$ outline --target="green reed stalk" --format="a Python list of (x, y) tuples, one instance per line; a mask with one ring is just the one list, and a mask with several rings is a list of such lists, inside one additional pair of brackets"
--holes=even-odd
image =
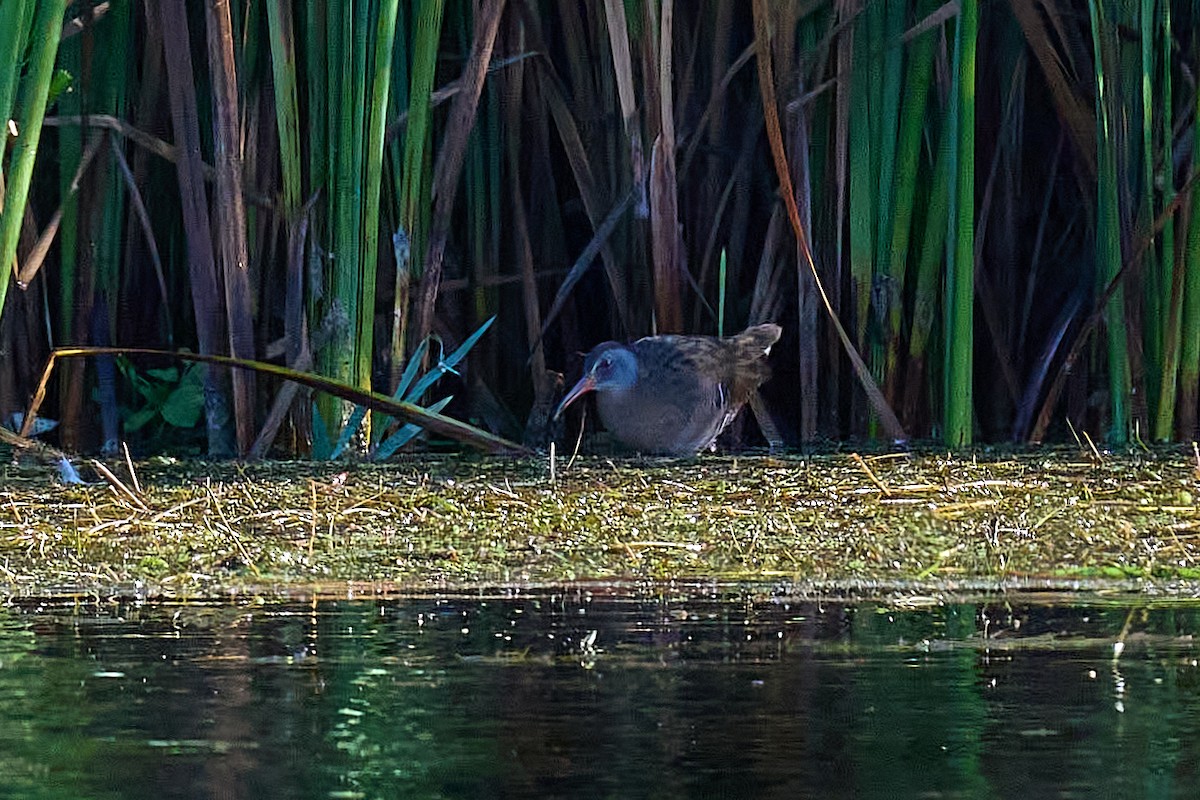
[[(891, 285), (889, 293), (886, 372), (890, 379), (896, 370), (901, 336), (907, 267), (913, 215), (919, 172), (919, 160), (936, 44), (936, 29), (921, 34), (911, 43), (905, 81), (904, 101), (900, 121), (892, 195), (894, 206), (889, 250), (883, 254), (881, 265), (886, 265), (888, 279)], [(919, 0), (916, 17), (922, 18), (936, 8), (937, 0)]]
[[(72, 342), (78, 274), (79, 194), (70, 192), (70, 188), (83, 155), (83, 126), (64, 126), (57, 130), (58, 150), (59, 189), (63, 202), (63, 215), (58, 235), (59, 254), (57, 323), (52, 340), (59, 344)], [(81, 37), (75, 37), (61, 44), (57, 61), (61, 68), (76, 76), (83, 75)], [(83, 91), (64, 92), (55, 105), (62, 115), (79, 115), (83, 113)]]
[(952, 97), (950, 116), (954, 150), (951, 160), (955, 177), (954, 191), (950, 192), (949, 238), (947, 258), (944, 400), (944, 439), (951, 446), (959, 447), (972, 443), (973, 421), (974, 187), (975, 57), (978, 28), (978, 0), (963, 0), (956, 35)]
[[(99, 22), (105, 46), (94, 51), (93, 61), (98, 62), (93, 70), (93, 110), (122, 119), (128, 115), (130, 89), (134, 86), (133, 62), (125, 55), (133, 50), (133, 20), (130, 0), (117, 0), (110, 5), (110, 12)], [(123, 235), (126, 213), (126, 190), (111, 159), (101, 161), (107, 168), (102, 178), (101, 215), (94, 229), (97, 243), (95, 258), (97, 288), (108, 303), (109, 318), (115, 322), (123, 259)]]
[[(872, 267), (871, 299), (878, 306), (871, 313), (874, 318), (887, 320), (891, 310), (899, 305), (900, 297), (892, 292), (895, 284), (891, 280), (889, 247), (891, 239), (900, 110), (901, 84), (903, 76), (903, 49), (901, 41), (908, 4), (906, 0), (884, 0), (872, 4), (873, 54), (872, 95), (872, 172), (877, 200), (872, 222), (874, 227), (872, 234), (875, 250)], [(870, 362), (873, 375), (883, 386), (894, 388), (895, 380), (889, 373), (891, 344), (885, 322), (884, 330), (877, 330), (870, 343)], [(876, 423), (873, 417), (869, 421), (869, 436), (877, 436)]]
[[(362, 314), (373, 314), (373, 309), (364, 309), (362, 302), (362, 223), (363, 215), (361, 181), (365, 164), (364, 140), (366, 91), (368, 76), (368, 39), (373, 27), (370, 23), (370, 2), (356, 0), (353, 5), (331, 4), (329, 8), (331, 45), (330, 83), (336, 90), (331, 105), (335, 108), (330, 130), (334, 155), (332, 179), (332, 227), (330, 232), (333, 248), (329, 285), (332, 301), (344, 312), (347, 325), (339, 334), (323, 360), (328, 375), (362, 389), (369, 389), (369, 369), (362, 375), (359, 350), (362, 346)], [(350, 410), (348, 404), (338, 404), (320, 408), (324, 419), (341, 426)], [(363, 430), (364, 437), (370, 437), (368, 424)]]
[[(1138, 229), (1145, 229), (1152, 223), (1154, 214), (1154, 101), (1153, 84), (1155, 57), (1155, 0), (1140, 0), (1138, 11), (1137, 28), (1140, 32), (1139, 48), (1140, 98), (1139, 119), (1141, 138), (1140, 200), (1138, 210)], [(1160, 405), (1159, 395), (1163, 366), (1163, 346), (1166, 328), (1165, 309), (1161, 304), (1162, 294), (1159, 282), (1161, 275), (1160, 261), (1167, 255), (1151, 241), (1143, 256), (1142, 274), (1146, 277), (1142, 288), (1144, 357), (1146, 377), (1147, 406), (1153, 414)]]
[[(1114, 61), (1113, 36), (1098, 0), (1088, 0), (1094, 48), (1094, 58), (1098, 91), (1096, 100), (1098, 169), (1096, 240), (1097, 275), (1101, 292), (1107, 287), (1121, 268), (1121, 258), (1118, 183), (1118, 141), (1113, 125), (1113, 115), (1118, 110), (1115, 95), (1114, 77), (1110, 66)], [(1129, 433), (1129, 402), (1131, 390), (1131, 374), (1128, 355), (1124, 308), (1124, 290), (1118, 287), (1113, 293), (1105, 309), (1111, 417), (1108, 437), (1115, 445), (1127, 441)]]
[(856, 343), (861, 350), (865, 342), (874, 269), (873, 264), (874, 249), (873, 238), (876, 209), (877, 188), (872, 171), (872, 150), (870, 96), (875, 74), (872, 63), (874, 42), (871, 34), (868, 14), (860, 13), (854, 21), (849, 132), (849, 203), (850, 271), (855, 293), (855, 321)]
[(300, 206), (302, 192), (302, 176), (295, 40), (292, 6), (288, 0), (268, 0), (266, 5), (271, 54), (271, 61), (276, 123), (278, 132), (283, 190), (282, 194), (284, 214), (290, 220)]
[[(4, 205), (0, 215), (0, 314), (3, 310), (11, 274), (10, 270), (15, 258), (20, 229), (30, 188), (54, 66), (67, 0), (40, 0), (32, 31), (28, 73), (23, 85), (20, 106), (17, 110), (17, 136), (12, 152), (9, 169), (5, 171)], [(23, 7), (13, 9), (17, 24), (25, 16)], [(0, 109), (15, 106), (12, 101), (0, 96)], [(23, 35), (17, 30), (14, 44), (20, 44)], [(11, 57), (19, 65), (19, 49)], [(11, 73), (5, 82), (12, 84), (16, 76)], [(0, 122), (8, 120), (7, 114)]]
[(423, 338), (433, 331), (435, 313), (457, 192), (470, 134), (474, 127), (478, 107), (506, 0), (487, 0), (477, 7), (471, 47), (462, 71), (458, 92), (451, 103), (433, 177), (432, 192), (435, 200), (430, 219), (429, 240), (420, 283), (414, 300), (412, 338), (419, 334)]
[(379, 216), (384, 156), (384, 137), (388, 123), (389, 95), (391, 86), (392, 62), (399, 0), (382, 0), (377, 20), (366, 140), (366, 166), (361, 231), (362, 247), (360, 271), (360, 311), (357, 322), (356, 382), (362, 389), (370, 388), (374, 341), (374, 321), (380, 221)]
[[(912, 325), (908, 343), (909, 362), (921, 363), (927, 360), (926, 352), (930, 340), (938, 306), (938, 269), (946, 256), (946, 239), (949, 229), (951, 188), (954, 176), (952, 169), (953, 144), (950, 140), (955, 134), (948, 116), (943, 123), (942, 139), (932, 177), (933, 183), (929, 199), (917, 268)], [(911, 378), (907, 381), (909, 393), (921, 391), (916, 381)]]
[(401, 221), (404, 233), (408, 235), (413, 258), (410, 266), (414, 275), (418, 273), (422, 265), (430, 221), (429, 193), (431, 188), (432, 138), (433, 123), (431, 97), (436, 73), (438, 44), (440, 40), (444, 7), (444, 0), (423, 0), (414, 27), (411, 85), (409, 91), (409, 110), (405, 135), (405, 158), (403, 166), (402, 209)]
[[(1190, 201), (1190, 213), (1184, 262), (1184, 299), (1181, 337), (1183, 343), (1180, 370), (1180, 424), (1183, 428), (1180, 433), (1185, 439), (1196, 436), (1197, 391), (1200, 380), (1200, 190), (1193, 184)], [(1193, 139), (1191, 166), (1192, 172), (1200, 168), (1200, 135), (1195, 135)], [(1200, 134), (1200, 92), (1195, 92), (1195, 131)]]
[[(1172, 439), (1176, 422), (1178, 372), (1180, 364), (1180, 345), (1184, 294), (1182, 269), (1178, 269), (1175, 248), (1175, 218), (1172, 214), (1164, 223), (1159, 250), (1157, 287), (1161, 298), (1158, 303), (1162, 316), (1160, 328), (1162, 334), (1160, 383), (1153, 435), (1158, 442)], [(1160, 92), (1158, 105), (1159, 119), (1159, 157), (1164, 178), (1161, 208), (1169, 207), (1175, 200), (1175, 188), (1172, 147), (1173, 139), (1171, 45), (1171, 5), (1169, 0), (1162, 0), (1159, 59), (1160, 69), (1158, 84)], [(1149, 191), (1153, 191), (1153, 174), (1152, 181)]]
[[(331, 69), (328, 63), (330, 53), (330, 32), (328, 27), (327, 0), (312, 0), (300, 6), (299, 28), (303, 33), (299, 40), (304, 54), (305, 95), (308, 112), (306, 120), (308, 192), (320, 189), (327, 192), (328, 168), (330, 156), (328, 131), (331, 113), (322, 113), (328, 109)], [(315, 230), (320, 232), (322, 219), (318, 213), (314, 216)]]
[[(886, 26), (877, 44), (882, 50), (882, 73), (879, 77), (881, 94), (878, 141), (878, 206), (875, 221), (877, 225), (875, 267), (885, 276), (889, 276), (891, 263), (892, 221), (896, 212), (894, 204), (899, 182), (908, 182), (910, 187), (916, 182), (915, 171), (907, 175), (900, 175), (897, 171), (899, 158), (898, 139), (902, 119), (901, 108), (901, 88), (904, 75), (902, 35), (904, 31), (907, 3), (903, 0), (886, 0)], [(886, 313), (894, 304), (889, 302), (889, 308), (879, 310)]]
[(0, 122), (8, 121), (12, 113), (26, 48), (34, 11), (37, 5), (33, 0), (6, 0), (0, 7)]
[[(60, 346), (65, 344), (88, 343), (88, 331), (76, 329), (77, 318), (84, 309), (81, 300), (91, 293), (83, 287), (91, 287), (94, 260), (86, 255), (80, 259), (79, 241), (88, 241), (95, 227), (93, 219), (83, 220), (80, 235), (82, 211), (88, 207), (80, 199), (94, 197), (94, 174), (99, 171), (97, 164), (109, 164), (108, 147), (81, 178), (79, 187), (84, 192), (72, 192), (71, 188), (84, 154), (84, 128), (78, 124), (56, 129), (58, 182), (63, 214), (57, 237), (59, 256), (57, 276), (57, 306), (54, 325), (49, 332), (49, 340)], [(59, 438), (62, 445), (71, 448), (80, 442), (81, 421), (85, 398), (91, 392), (84, 384), (86, 364), (66, 364), (57, 386)], [(57, 66), (72, 75), (76, 85), (58, 99), (56, 106), (59, 114), (76, 116), (85, 113), (84, 100), (91, 92), (82, 85), (82, 76), (93, 73), (90, 65), (84, 70), (82, 36), (61, 42), (56, 59)], [(97, 50), (91, 50), (92, 62), (97, 60)]]
[[(128, 203), (126, 187), (111, 156), (97, 161), (105, 167), (103, 174), (97, 176), (99, 206), (87, 208), (92, 219), (80, 221), (88, 235), (84, 242), (96, 242), (91, 267), (95, 272), (95, 296), (84, 300), (85, 304), (94, 302), (98, 307), (92, 310), (93, 319), (108, 322), (103, 330), (92, 324), (91, 343), (103, 345), (113, 343), (119, 317), (122, 267), (125, 263), (125, 235)], [(134, 52), (133, 31), (133, 3), (129, 0), (114, 0), (107, 15), (97, 25), (96, 35), (105, 42), (105, 46), (92, 51), (94, 87), (90, 93), (93, 108), (120, 119), (128, 118), (130, 93), (135, 84), (133, 61), (126, 54)], [(96, 397), (100, 412), (102, 450), (109, 454), (115, 454), (121, 434), (116, 390), (115, 365), (109, 357), (96, 360), (97, 384)], [(88, 332), (78, 331), (78, 340), (88, 337)]]
[[(321, 373), (342, 382), (350, 383), (353, 361), (351, 349), (352, 331), (357, 315), (357, 294), (348, 292), (349, 272), (356, 270), (356, 263), (347, 264), (347, 254), (341, 250), (348, 240), (347, 231), (356, 228), (352, 223), (353, 210), (348, 207), (354, 199), (353, 170), (345, 166), (354, 161), (353, 120), (353, 94), (354, 76), (346, 73), (352, 72), (354, 15), (351, 3), (331, 2), (325, 7), (324, 31), (325, 35), (323, 62), (326, 67), (324, 78), (327, 97), (314, 99), (312, 109), (325, 109), (327, 145), (325, 156), (323, 189), (328, 193), (325, 241), (330, 253), (321, 290), (325, 304), (315, 318), (336, 317), (337, 326), (327, 346), (316, 353), (316, 362)], [(335, 398), (318, 395), (316, 405), (321, 420), (327, 427), (326, 435), (333, 441), (349, 413), (349, 408)]]
[(396, 281), (390, 358), (391, 364), (391, 385), (397, 385), (405, 363), (405, 343), (409, 310), (410, 284), (424, 262), (432, 211), (430, 199), (432, 180), (432, 116), (431, 97), (437, 62), (437, 49), (440, 38), (444, 8), (444, 0), (422, 0), (414, 25), (408, 114), (405, 132), (404, 155), (401, 177), (399, 236), (402, 243), (397, 252)]

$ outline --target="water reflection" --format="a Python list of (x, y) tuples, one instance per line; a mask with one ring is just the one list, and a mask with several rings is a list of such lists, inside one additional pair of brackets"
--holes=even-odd
[(616, 598), (579, 591), (558, 595), (269, 605), (13, 606), (0, 610), (0, 797), (443, 798), (544, 797), (1192, 797), (1200, 777), (1198, 655), (1193, 636), (1200, 627), (1200, 606), (956, 603), (914, 608), (880, 603), (793, 602), (761, 596)]

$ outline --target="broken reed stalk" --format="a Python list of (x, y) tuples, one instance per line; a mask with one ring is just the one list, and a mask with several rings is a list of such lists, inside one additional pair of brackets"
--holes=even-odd
[(271, 363), (223, 356), (166, 351), (144, 348), (100, 347), (57, 348), (50, 354), (22, 425), (20, 436), (27, 438), (44, 399), (53, 368), (59, 359), (113, 355), (135, 355), (156, 356), (256, 372), (296, 382), (365, 408), (393, 416), (492, 454), (529, 455), (527, 448), (460, 421), (378, 393), (363, 391), (320, 375), (300, 372)]

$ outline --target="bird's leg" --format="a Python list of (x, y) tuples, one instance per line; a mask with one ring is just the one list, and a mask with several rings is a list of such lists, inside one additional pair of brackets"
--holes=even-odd
[(748, 403), (759, 427), (768, 443), (769, 451), (773, 453), (781, 452), (785, 446), (783, 438), (771, 414), (757, 389), (750, 394)]

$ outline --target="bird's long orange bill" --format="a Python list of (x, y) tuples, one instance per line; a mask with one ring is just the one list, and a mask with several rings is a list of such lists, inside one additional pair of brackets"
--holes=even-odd
[(589, 374), (582, 377), (579, 381), (565, 396), (556, 410), (554, 416), (554, 420), (557, 420), (564, 410), (579, 397), (595, 388), (595, 380), (593, 376)]

